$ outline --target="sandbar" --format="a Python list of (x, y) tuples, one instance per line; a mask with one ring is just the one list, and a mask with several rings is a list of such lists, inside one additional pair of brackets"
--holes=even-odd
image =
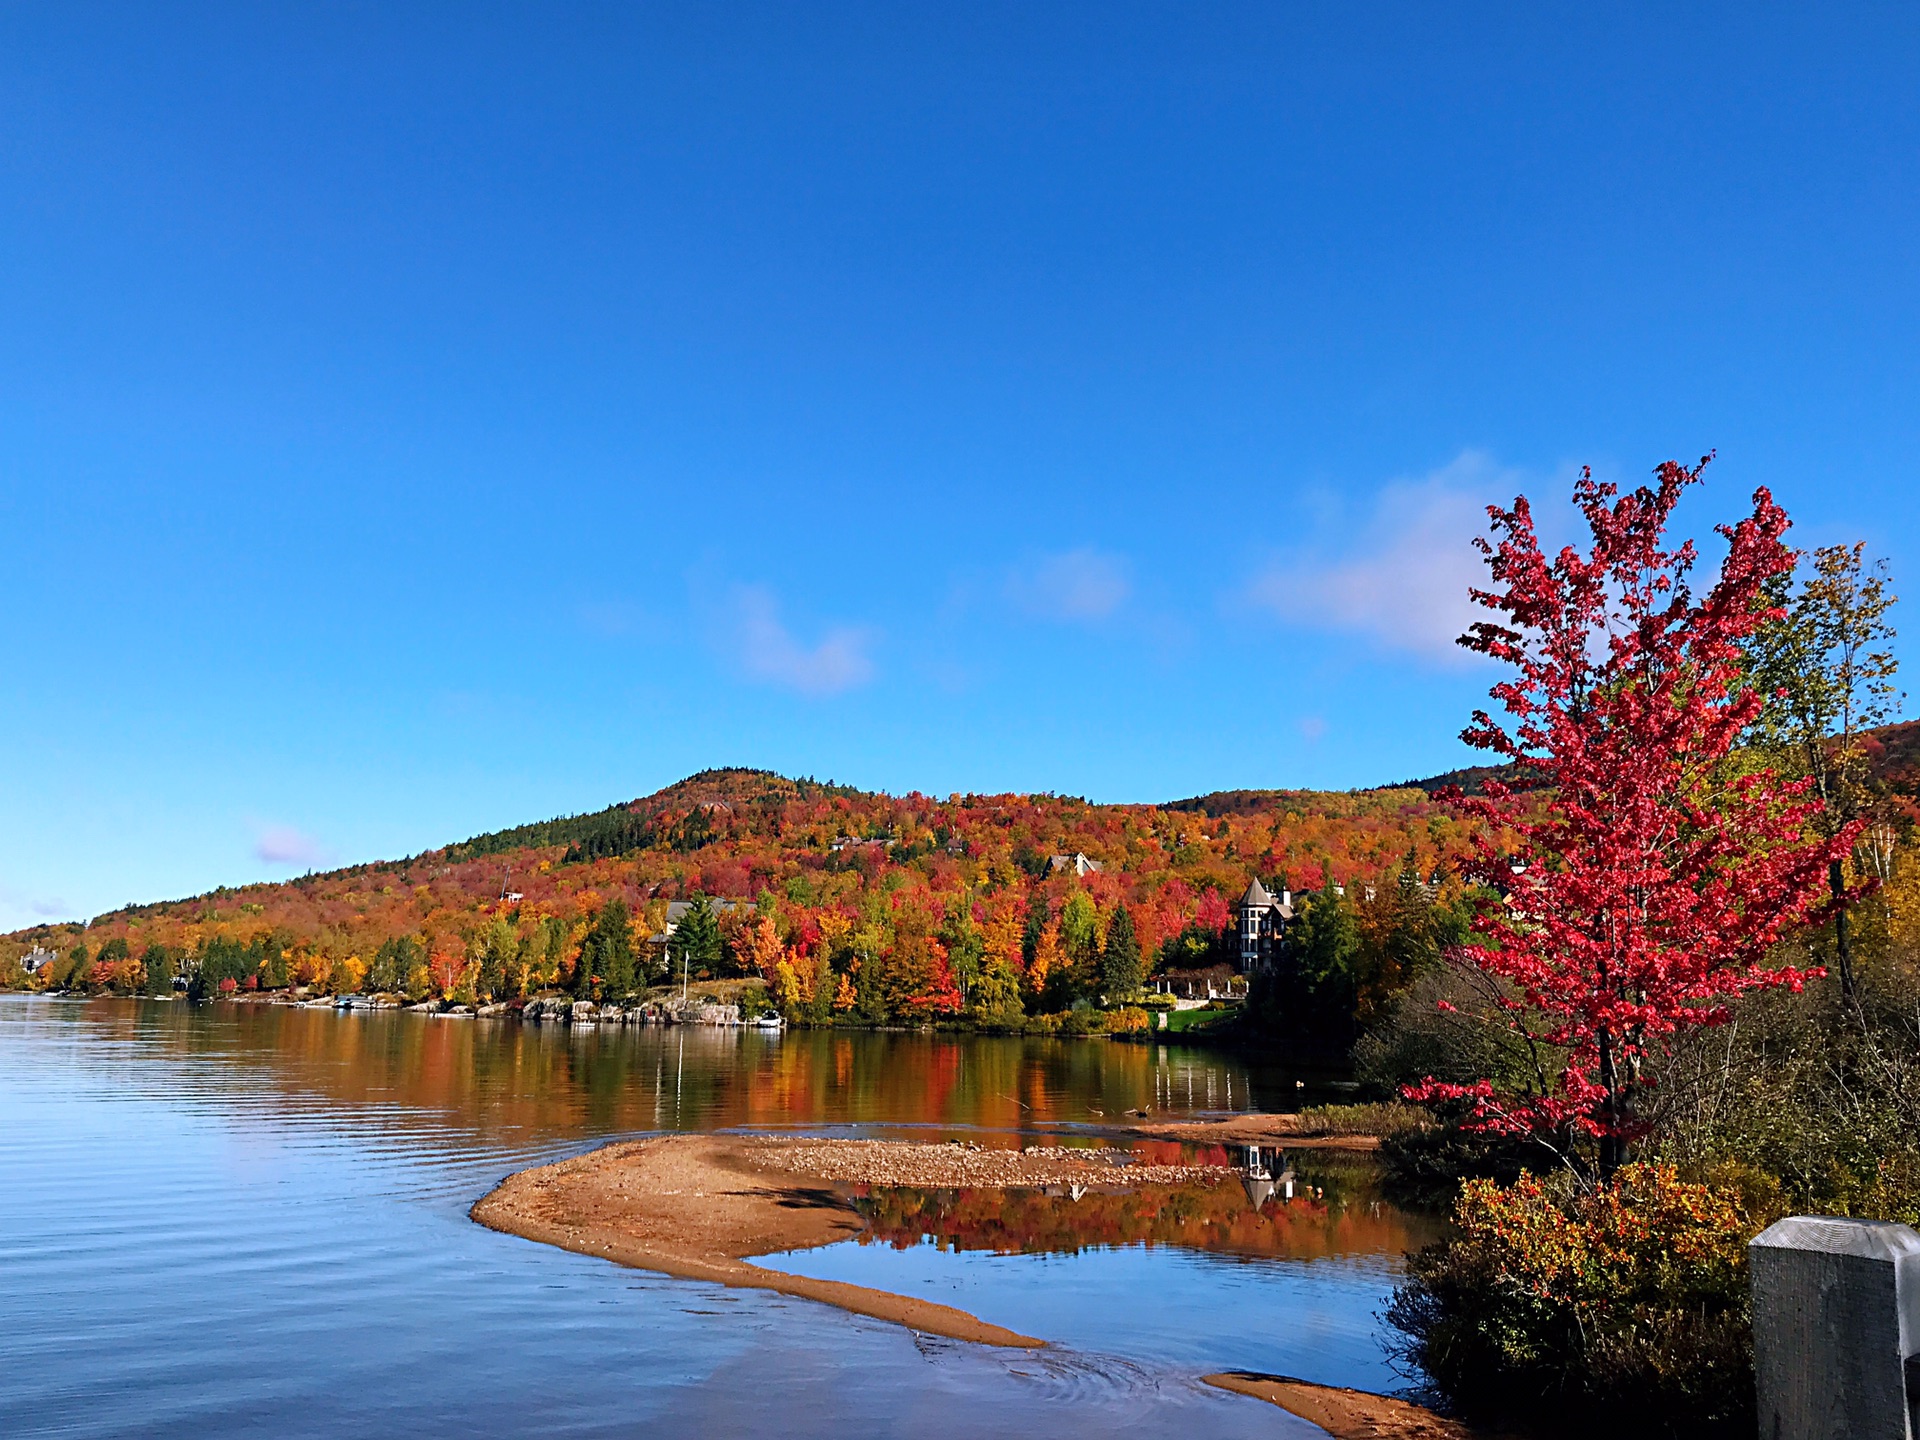
[(1204, 1376), (1205, 1383), (1232, 1392), (1267, 1401), (1323, 1429), (1337, 1440), (1487, 1440), (1486, 1434), (1404, 1400), (1283, 1377), (1236, 1371)]
[[(748, 1257), (833, 1243), (860, 1233), (862, 1221), (832, 1179), (800, 1169), (790, 1151), (824, 1151), (865, 1142), (795, 1142), (754, 1137), (675, 1135), (614, 1144), (586, 1155), (511, 1175), (472, 1208), (472, 1218), (490, 1228), (666, 1275), (787, 1294), (949, 1338), (1005, 1347), (1038, 1348), (1046, 1342), (987, 1322), (954, 1307), (841, 1282), (793, 1276), (748, 1263)], [(958, 1173), (956, 1162), (947, 1158), (927, 1174)], [(873, 1170), (908, 1173), (899, 1163), (883, 1165), (876, 1155)], [(940, 1151), (952, 1147), (894, 1147)]]
[[(873, 1184), (931, 1188), (1077, 1185), (1229, 1183), (1234, 1172), (1217, 1167), (1120, 1163), (1124, 1152), (1043, 1147), (1014, 1150), (968, 1145), (730, 1135), (677, 1134), (611, 1144), (588, 1154), (513, 1174), (472, 1207), (472, 1219), (492, 1229), (670, 1276), (780, 1293), (957, 1340), (1014, 1348), (1041, 1348), (1045, 1343), (946, 1305), (848, 1283), (789, 1275), (750, 1263), (752, 1257), (828, 1244), (858, 1235), (865, 1226), (850, 1202), (850, 1186)], [(1279, 1405), (1342, 1440), (1470, 1440), (1474, 1432), (1407, 1402), (1294, 1380), (1236, 1372), (1205, 1377), (1207, 1383)]]

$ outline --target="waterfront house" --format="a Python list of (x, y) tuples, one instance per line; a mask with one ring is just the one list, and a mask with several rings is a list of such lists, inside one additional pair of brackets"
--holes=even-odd
[(1276, 965), (1283, 951), (1286, 931), (1294, 916), (1290, 890), (1283, 889), (1277, 898), (1255, 876), (1237, 906), (1239, 926), (1239, 968), (1242, 974), (1251, 975), (1257, 970)]

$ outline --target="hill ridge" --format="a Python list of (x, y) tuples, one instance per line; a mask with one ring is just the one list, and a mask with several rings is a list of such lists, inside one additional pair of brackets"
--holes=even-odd
[[(368, 860), (288, 879), (217, 886), (187, 897), (124, 904), (94, 917), (90, 923), (129, 922), (189, 909), (219, 912), (236, 900), (246, 905), (289, 888), (353, 890), (363, 881), (414, 881), (421, 873), (463, 871), (482, 861), (502, 860), (524, 875), (514, 856), (524, 856), (526, 867), (613, 861), (650, 849), (691, 858), (748, 831), (780, 832), (785, 809), (842, 801), (849, 812), (808, 845), (818, 851), (838, 835), (861, 839), (879, 830), (889, 849), (904, 857), (893, 832), (902, 813), (938, 832), (937, 844), (948, 844), (962, 827), (948, 812), (1024, 812), (1021, 865), (1044, 864), (1046, 854), (1082, 849), (1095, 858), (1120, 860), (1110, 845), (1088, 833), (1156, 815), (1169, 855), (1179, 851), (1178, 819), (1191, 816), (1218, 826), (1263, 818), (1276, 837), (1289, 830), (1364, 828), (1380, 815), (1433, 806), (1435, 793), (1455, 784), (1470, 793), (1509, 767), (1476, 766), (1392, 785), (1341, 791), (1248, 788), (1222, 790), (1170, 801), (1097, 804), (1073, 797), (1028, 794), (970, 795), (942, 802), (911, 792), (905, 797), (748, 765), (704, 768), (649, 794), (590, 811), (507, 827), (402, 857)], [(1906, 721), (1869, 732), (1866, 741), (1875, 772), (1890, 793), (1913, 810), (1920, 795), (1920, 721)], [(1386, 862), (1378, 855), (1339, 856), (1338, 848), (1313, 843), (1310, 866), (1332, 863), (1342, 874), (1368, 874)], [(78, 921), (29, 926), (12, 935), (52, 934), (81, 925)]]

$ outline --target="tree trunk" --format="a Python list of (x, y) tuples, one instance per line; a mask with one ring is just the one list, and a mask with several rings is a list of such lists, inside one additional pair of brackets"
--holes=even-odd
[(1605, 1109), (1607, 1132), (1599, 1138), (1599, 1169), (1602, 1182), (1609, 1181), (1624, 1162), (1624, 1144), (1618, 1132), (1621, 1121), (1621, 1105), (1619, 1081), (1610, 1034), (1604, 1029), (1598, 1034), (1600, 1081), (1606, 1092)]
[(1835, 914), (1836, 966), (1839, 973), (1843, 1001), (1851, 1005), (1856, 997), (1852, 961), (1849, 916), (1845, 901), (1845, 880), (1843, 863), (1836, 858), (1830, 862), (1829, 871), (1830, 890), (1837, 906)]

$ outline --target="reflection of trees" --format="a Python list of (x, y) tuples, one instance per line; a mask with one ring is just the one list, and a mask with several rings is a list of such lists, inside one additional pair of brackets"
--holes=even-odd
[(1335, 1256), (1401, 1254), (1427, 1240), (1426, 1227), (1390, 1206), (1372, 1200), (1274, 1199), (1256, 1207), (1237, 1182), (1070, 1194), (1030, 1190), (931, 1190), (874, 1186), (855, 1201), (869, 1223), (869, 1238), (907, 1249), (931, 1235), (943, 1248), (1003, 1253), (1074, 1252), (1091, 1247), (1141, 1244), (1174, 1246), (1269, 1258), (1316, 1259)]
[(1237, 1061), (1152, 1047), (1099, 1041), (800, 1030), (776, 1038), (718, 1027), (612, 1027), (576, 1030), (563, 1026), (439, 1019), (409, 1014), (351, 1014), (246, 1003), (208, 1007), (97, 1000), (87, 1010), (86, 1021), (140, 1052), (240, 1073), (252, 1088), (340, 1107), (374, 1107), (381, 1126), (432, 1124), (555, 1135), (820, 1123), (930, 1124), (1033, 1131), (1069, 1122), (1121, 1118), (1127, 1109), (1155, 1107), (1193, 1075), (1197, 1094), (1224, 1094), (1229, 1073), (1239, 1096), (1247, 1085)]

